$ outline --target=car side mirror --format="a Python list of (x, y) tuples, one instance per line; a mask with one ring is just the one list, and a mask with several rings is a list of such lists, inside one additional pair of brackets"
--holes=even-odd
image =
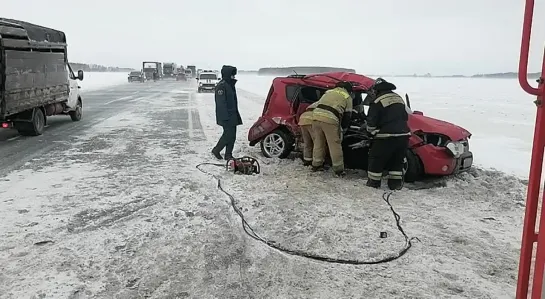
[(194, 78), (198, 81), (200, 79), (198, 78)]
[(84, 79), (84, 74), (83, 70), (78, 70), (77, 74), (78, 73), (77, 79), (81, 81)]
[(217, 78), (218, 81), (221, 81), (221, 78)]

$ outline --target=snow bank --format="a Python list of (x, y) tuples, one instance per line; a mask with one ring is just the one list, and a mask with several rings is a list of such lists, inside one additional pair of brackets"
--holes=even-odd
[[(407, 78), (385, 78), (397, 85), (397, 92), (402, 95), (409, 94), (413, 110), (423, 111), (425, 115), (447, 121), (461, 126), (470, 131), (473, 135), (470, 141), (470, 147), (475, 156), (475, 163), (479, 166), (496, 169), (522, 177), (528, 176), (535, 118), (535, 105), (531, 102), (535, 99), (522, 91), (516, 79), (427, 78)], [(254, 98), (264, 101), (274, 77), (266, 76), (240, 75), (237, 87), (256, 94)], [(247, 113), (248, 109), (242, 106), (242, 111)]]
[(78, 85), (81, 86), (81, 91), (85, 92), (87, 91), (98, 90), (104, 88), (122, 84), (127, 83), (127, 73), (123, 72), (84, 72), (84, 78), (82, 81), (78, 81)]

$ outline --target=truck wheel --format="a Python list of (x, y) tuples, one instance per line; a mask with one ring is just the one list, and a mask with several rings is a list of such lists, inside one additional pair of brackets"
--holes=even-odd
[(198, 92), (199, 93), (203, 92), (202, 91), (199, 87)]
[(406, 159), (404, 165), (404, 181), (410, 183), (414, 182), (421, 178), (423, 175), (423, 169), (422, 164), (418, 156), (412, 152), (412, 150), (408, 149), (406, 155)]
[(42, 135), (45, 127), (45, 123), (46, 119), (44, 114), (42, 110), (36, 107), (33, 112), (32, 121), (30, 122), (18, 122), (14, 124), (16, 128), (20, 135), (27, 136), (37, 136)]
[(279, 129), (272, 132), (264, 137), (260, 144), (261, 150), (264, 156), (268, 158), (286, 158), (292, 152), (294, 144), (293, 136), (285, 131)]
[(82, 118), (82, 104), (81, 100), (78, 100), (77, 106), (76, 106), (75, 110), (69, 112), (70, 118), (71, 116), (72, 121), (80, 121)]

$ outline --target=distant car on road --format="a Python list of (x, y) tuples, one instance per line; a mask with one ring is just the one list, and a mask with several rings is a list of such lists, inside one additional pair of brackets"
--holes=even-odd
[(213, 71), (206, 72), (204, 71), (199, 74), (197, 78), (198, 82), (198, 93), (200, 93), (204, 91), (207, 91), (214, 92), (217, 84), (219, 83), (220, 79), (217, 73)]
[(184, 72), (178, 72), (176, 75), (176, 80), (179, 81), (187, 81), (187, 80), (186, 76)]
[(140, 71), (133, 71), (129, 73), (128, 78), (128, 82), (144, 82), (146, 79), (144, 73)]

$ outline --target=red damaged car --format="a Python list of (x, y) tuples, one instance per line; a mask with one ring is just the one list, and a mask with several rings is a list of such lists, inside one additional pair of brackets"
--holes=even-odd
[[(299, 117), (311, 103), (315, 102), (329, 89), (334, 88), (335, 83), (341, 81), (349, 81), (354, 85), (353, 89), (355, 94), (354, 107), (363, 112), (362, 100), (366, 92), (373, 84), (374, 80), (365, 76), (353, 73), (337, 72), (309, 75), (295, 75), (275, 78), (267, 96), (262, 114), (249, 131), (248, 137), (251, 147), (260, 142), (262, 154), (267, 157), (286, 158), (293, 151), (300, 151), (302, 147), (302, 140), (300, 130), (297, 124)], [(405, 164), (405, 181), (410, 182), (416, 181), (426, 175), (441, 176), (454, 174), (469, 169), (473, 163), (473, 155), (469, 150), (469, 140), (471, 133), (460, 127), (450, 123), (425, 116), (422, 112), (410, 110), (410, 103), (406, 103), (409, 114), (408, 123), (412, 134), (410, 138)], [(343, 146), (345, 167), (349, 169), (367, 169), (367, 158), (370, 141), (368, 135), (359, 131), (363, 121), (355, 118), (343, 138)]]

